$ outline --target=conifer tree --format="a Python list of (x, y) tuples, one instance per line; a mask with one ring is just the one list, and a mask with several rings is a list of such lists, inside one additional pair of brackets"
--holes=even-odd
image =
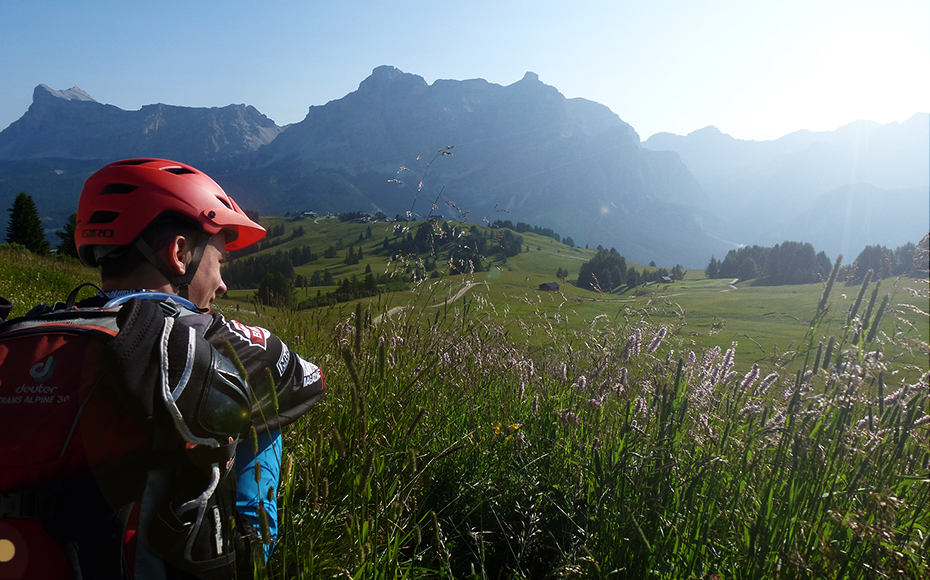
[(6, 242), (21, 244), (31, 251), (40, 254), (47, 254), (49, 250), (49, 244), (45, 239), (41, 221), (32, 197), (24, 192), (20, 192), (17, 196), (9, 210), (10, 214), (7, 230)]
[(76, 228), (76, 212), (73, 212), (65, 224), (56, 234), (60, 241), (57, 247), (57, 251), (59, 255), (68, 256), (74, 258), (79, 258), (76, 246), (74, 236)]

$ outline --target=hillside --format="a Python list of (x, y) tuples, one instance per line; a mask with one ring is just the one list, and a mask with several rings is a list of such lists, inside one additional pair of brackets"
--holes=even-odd
[[(508, 321), (513, 340), (531, 340), (534, 347), (546, 347), (545, 340), (527, 329), (542, 322), (581, 332), (598, 316), (623, 312), (631, 315), (652, 304), (661, 305), (650, 316), (653, 321), (674, 324), (687, 319), (682, 332), (690, 344), (701, 347), (725, 347), (734, 341), (745, 342), (744, 350), (761, 359), (785, 353), (804, 332), (824, 287), (820, 284), (758, 287), (750, 279), (733, 286), (730, 280), (707, 280), (702, 269), (684, 271), (684, 278), (671, 284), (652, 283), (602, 294), (575, 286), (581, 265), (595, 257), (597, 250), (568, 246), (549, 237), (523, 232), (523, 251), (506, 259), (489, 253), (481, 270), (465, 275), (450, 275), (446, 261), (424, 254), (419, 258), (398, 260), (381, 250), (386, 240), (395, 241), (395, 224), (341, 222), (333, 217), (308, 219), (262, 218), (266, 228), (283, 232), (269, 241), (270, 247), (248, 256), (256, 259), (307, 247), (318, 259), (293, 268), (292, 276), (311, 280), (317, 272), (329, 271), (333, 278), (332, 285), (294, 286), (297, 302), (335, 291), (343, 279), (363, 280), (369, 267), (374, 276), (389, 274), (405, 281), (404, 289), (335, 305), (325, 316), (341, 317), (359, 301), (378, 312), (401, 306), (438, 307), (450, 301), (479, 302), (496, 319)], [(255, 293), (255, 286), (230, 290), (222, 303), (229, 308), (251, 308)], [(905, 281), (890, 288), (896, 301), (927, 311), (930, 307), (925, 298), (908, 295), (902, 288), (913, 283)], [(831, 308), (839, 312), (847, 311), (855, 297), (855, 288), (834, 291)], [(365, 258), (354, 265), (344, 264), (348, 248), (361, 249)], [(653, 268), (628, 260), (627, 265), (642, 273), (676, 265), (662, 262)], [(927, 329), (920, 325), (908, 332), (918, 341), (928, 342)], [(541, 283), (559, 282), (559, 292), (540, 291)], [(903, 360), (919, 362), (925, 351), (913, 352)], [(407, 224), (412, 235), (425, 222)], [(330, 259), (323, 256), (328, 247), (339, 248)], [(502, 231), (478, 227), (488, 235), (500, 235)], [(560, 269), (569, 273), (564, 281), (555, 276)], [(302, 227), (303, 235), (293, 239), (293, 232)], [(887, 320), (887, 331), (894, 329), (894, 321)], [(470, 228), (470, 224), (447, 222)], [(433, 270), (426, 269), (431, 259)]]
[[(506, 577), (516, 570), (542, 577), (613, 569), (666, 580), (722, 573), (737, 576), (751, 566), (762, 577), (830, 577), (841, 566), (840, 578), (926, 577), (930, 562), (921, 530), (930, 525), (927, 482), (920, 458), (927, 454), (927, 324), (906, 324), (928, 310), (927, 286), (908, 296), (906, 280), (881, 320), (880, 340), (856, 341), (846, 320), (847, 295), (815, 285), (772, 288), (732, 288), (722, 281), (696, 280), (630, 297), (546, 293), (527, 287), (519, 260), (580, 258), (585, 250), (573, 249), (566, 256), (557, 248), (520, 253), (499, 270), (427, 281), (408, 294), (300, 313), (223, 301), (215, 306), (227, 315), (283, 336), (299, 355), (320, 365), (328, 381), (324, 401), (284, 431), (278, 544), (261, 578), (383, 575), (467, 577), (478, 568), (491, 577)], [(35, 290), (35, 279), (61, 265), (0, 246), (0, 295), (20, 296)], [(55, 289), (88, 271), (80, 268), (48, 283)], [(817, 322), (814, 335), (805, 336), (812, 315)], [(895, 543), (872, 543), (876, 532)], [(839, 336), (837, 349), (821, 347)], [(809, 542), (810, 537), (835, 538), (830, 542)]]
[[(568, 99), (530, 72), (513, 85), (501, 86), (478, 79), (466, 81), (442, 80), (429, 85), (420, 77), (389, 67), (379, 67), (352, 93), (327, 105), (311, 107), (305, 120), (288, 127), (276, 140), (256, 153), (257, 168), (218, 175), (219, 180), (255, 204), (259, 178), (264, 184), (261, 200), (273, 213), (283, 214), (286, 210), (311, 209), (336, 212), (358, 209), (404, 215), (408, 209), (421, 218), (429, 213), (433, 201), (439, 206), (433, 213), (478, 224), (506, 217), (554, 229), (583, 243), (617, 246), (641, 261), (658, 260), (697, 264), (703, 259), (710, 242), (695, 220), (705, 202), (703, 193), (675, 155), (644, 150), (634, 129), (604, 106), (582, 99)], [(415, 189), (435, 152), (454, 145), (453, 155), (437, 159), (429, 169), (420, 198), (415, 201)], [(253, 185), (248, 191), (236, 186), (247, 181)], [(401, 178), (413, 187), (390, 183)], [(370, 202), (361, 207), (358, 191)], [(402, 166), (411, 171), (397, 174)]]

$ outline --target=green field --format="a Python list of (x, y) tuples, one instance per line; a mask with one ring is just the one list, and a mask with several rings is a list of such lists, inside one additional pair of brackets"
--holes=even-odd
[[(930, 298), (926, 281), (884, 280), (877, 296), (891, 295), (876, 336), (855, 339), (867, 306), (847, 325), (847, 313), (860, 288), (836, 282), (822, 312), (823, 285), (760, 287), (703, 279), (701, 271), (689, 271), (683, 281), (602, 296), (564, 283), (558, 293), (538, 291), (560, 266), (576, 276), (581, 262), (595, 253), (524, 233), (527, 250), (488, 271), (412, 282), (409, 290), (325, 308), (298, 312), (254, 305), (251, 290), (233, 291), (216, 305), (229, 316), (270, 329), (323, 369), (329, 390), (323, 402), (285, 431), (279, 540), (269, 565), (255, 572), (258, 578), (926, 578), (930, 573), (930, 439), (927, 333)], [(94, 271), (0, 249), (0, 295), (11, 296), (20, 315), (31, 301), (57, 299)], [(321, 259), (297, 270), (302, 276), (327, 266), (338, 276), (404, 269), (374, 252), (393, 226), (374, 223), (362, 263), (349, 267)], [(321, 219), (311, 230), (304, 219), (307, 236), (267, 251), (307, 242), (321, 251), (341, 236), (346, 249), (368, 226)], [(839, 341), (828, 360), (814, 353), (832, 337)]]
[[(550, 238), (524, 232), (525, 251), (505, 261), (491, 261), (489, 270), (468, 276), (446, 276), (441, 281), (428, 280), (413, 290), (361, 301), (377, 311), (424, 300), (423, 307), (436, 307), (454, 298), (474, 301), (473, 308), (495, 318), (510, 334), (512, 340), (540, 348), (548, 347), (549, 335), (538, 332), (541, 327), (558, 327), (561, 332), (582, 333), (599, 317), (630, 320), (647, 313), (651, 322), (668, 326), (683, 349), (728, 348), (734, 340), (739, 343), (744, 365), (765, 361), (781, 366), (796, 355), (824, 289), (822, 284), (783, 286), (753, 286), (751, 280), (729, 285), (730, 280), (707, 280), (702, 270), (686, 270), (684, 279), (670, 284), (650, 284), (620, 293), (600, 294), (573, 286), (582, 263), (592, 258), (597, 250), (569, 247)], [(385, 237), (393, 238), (394, 223), (371, 223), (372, 237), (362, 243), (357, 239), (370, 227), (366, 224), (342, 223), (332, 217), (294, 221), (268, 217), (267, 228), (285, 223), (287, 238), (294, 227), (303, 226), (307, 236), (271, 248), (263, 254), (308, 245), (321, 255), (328, 245), (363, 247), (366, 259), (354, 266), (343, 265), (344, 248), (336, 259), (322, 259), (294, 269), (308, 279), (316, 269), (329, 269), (337, 280), (346, 276), (363, 276), (366, 264), (376, 273), (399, 271), (399, 266), (377, 252)], [(913, 307), (927, 313), (926, 282), (902, 279), (882, 282), (882, 294), (891, 293), (891, 309), (882, 322), (881, 331), (901, 342), (913, 342), (918, 346), (901, 354), (898, 361), (909, 364), (926, 363), (927, 354), (919, 345), (928, 343), (928, 324), (913, 316)], [(822, 338), (839, 331), (860, 287), (838, 283), (830, 296), (829, 308), (833, 314), (821, 327)], [(554, 275), (560, 267), (571, 274), (558, 293), (539, 291), (539, 284), (558, 281)], [(231, 301), (248, 302), (255, 293), (252, 289), (229, 291)], [(330, 291), (335, 287), (297, 289), (298, 299)], [(353, 307), (353, 303), (334, 308), (335, 312)], [(628, 262), (638, 270), (655, 269)]]

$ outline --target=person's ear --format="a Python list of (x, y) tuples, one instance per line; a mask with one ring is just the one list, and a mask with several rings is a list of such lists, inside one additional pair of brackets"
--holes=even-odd
[(185, 275), (189, 259), (189, 242), (184, 236), (178, 235), (172, 238), (162, 249), (163, 257), (163, 261), (168, 267), (172, 271), (179, 275)]

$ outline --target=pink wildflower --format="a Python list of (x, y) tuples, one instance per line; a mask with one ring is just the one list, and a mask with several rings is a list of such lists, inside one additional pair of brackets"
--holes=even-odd
[(752, 368), (744, 377), (740, 385), (741, 392), (744, 392), (750, 388), (755, 382), (758, 378), (759, 374), (759, 365), (755, 362)]
[(735, 340), (730, 349), (728, 349), (725, 355), (723, 364), (724, 374), (729, 371), (732, 367), (734, 363), (735, 350), (738, 344)]
[(648, 353), (652, 353), (655, 352), (663, 340), (667, 333), (666, 327), (661, 327), (656, 335), (655, 335), (648, 348)]
[(801, 385), (803, 386), (808, 384), (811, 379), (813, 375), (813, 371), (811, 370), (807, 370), (802, 377)]
[(754, 393), (753, 396), (763, 396), (768, 389), (779, 377), (778, 372), (772, 372), (763, 379), (759, 386)]

